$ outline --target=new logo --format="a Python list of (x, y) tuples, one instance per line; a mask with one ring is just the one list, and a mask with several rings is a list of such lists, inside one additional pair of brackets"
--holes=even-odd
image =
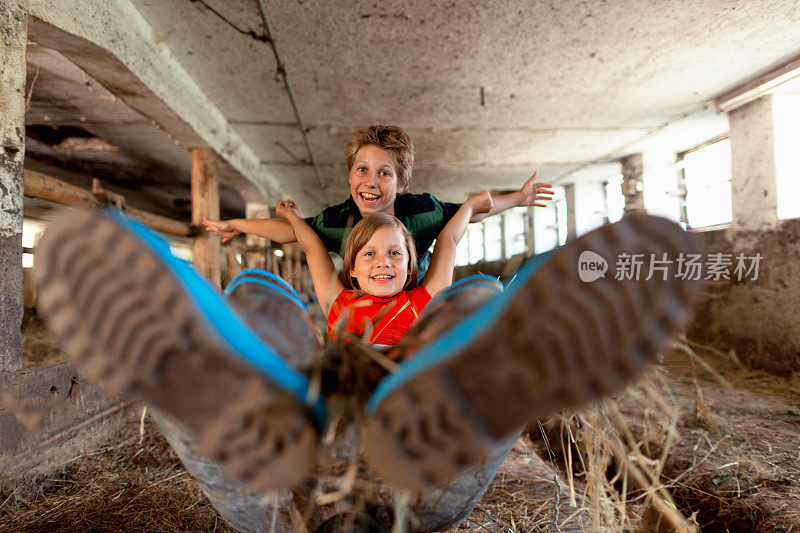
[(608, 262), (601, 256), (591, 251), (582, 251), (579, 257), (578, 264), (578, 273), (582, 282), (591, 282), (600, 278), (604, 278), (605, 274), (608, 270)]

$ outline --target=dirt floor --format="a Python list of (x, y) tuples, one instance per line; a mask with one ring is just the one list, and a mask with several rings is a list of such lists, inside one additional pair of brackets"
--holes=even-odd
[[(660, 486), (666, 490), (687, 524), (708, 532), (777, 532), (800, 531), (800, 376), (778, 377), (742, 366), (734, 352), (724, 352), (712, 346), (679, 343), (684, 348), (675, 351), (641, 383), (601, 409), (587, 409), (577, 415), (558, 417), (545, 424), (544, 433), (548, 438), (549, 448), (538, 434), (532, 433), (537, 450), (547, 458), (552, 448), (555, 468), (566, 475), (571, 468), (578, 485), (586, 491), (593, 466), (585, 461), (599, 454), (590, 448), (601, 444), (613, 449), (613, 440), (619, 437), (621, 450), (613, 450), (616, 456), (607, 467), (603, 478), (614, 482), (604, 504), (623, 496), (629, 516), (644, 519), (638, 526), (634, 518), (627, 527), (644, 531), (657, 530), (651, 510), (645, 502), (649, 487)], [(644, 487), (631, 480), (625, 491), (620, 482), (621, 474), (628, 473), (632, 464), (654, 479)], [(563, 458), (571, 452), (572, 460)]]
[(25, 307), (22, 323), (23, 345), (23, 369), (30, 369), (66, 360), (66, 357), (62, 354), (59, 341), (47, 328), (44, 319), (31, 308)]
[[(454, 531), (500, 531), (613, 530), (666, 531), (671, 499), (688, 527), (711, 532), (800, 532), (800, 376), (779, 377), (742, 367), (736, 354), (712, 347), (687, 344), (665, 359), (645, 380), (614, 400), (531, 426), (531, 435), (521, 437), (496, 479), (470, 517)], [(133, 421), (106, 447), (77, 460), (64, 474), (51, 480), (33, 501), (22, 502), (0, 499), (0, 531), (28, 532), (119, 531), (231, 531), (214, 510), (152, 424)], [(44, 365), (60, 358), (58, 348), (37, 316), (25, 313), (25, 367)]]
[(800, 531), (800, 375), (780, 377), (743, 367), (734, 351), (723, 352), (707, 346), (695, 347), (710, 364), (705, 369), (694, 359), (685, 355), (667, 359), (664, 369), (667, 380), (683, 414), (677, 426), (680, 436), (670, 451), (662, 475), (678, 506), (686, 515), (694, 515), (704, 531), (766, 531), (777, 532)]

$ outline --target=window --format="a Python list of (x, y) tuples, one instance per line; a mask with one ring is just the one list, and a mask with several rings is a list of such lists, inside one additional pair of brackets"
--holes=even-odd
[(549, 250), (563, 244), (566, 240), (567, 233), (566, 214), (566, 201), (564, 197), (564, 187), (553, 186), (554, 194), (553, 201), (543, 208), (536, 208), (534, 212), (534, 253), (538, 254)]
[(606, 196), (607, 216), (610, 223), (619, 221), (622, 217), (624, 213), (625, 199), (621, 186), (623, 177), (621, 173), (610, 178), (605, 186)]
[(474, 224), (469, 224), (468, 227), (467, 233), (464, 239), (468, 241), (468, 250), (469, 263), (472, 264), (476, 263), (483, 259), (484, 255), (484, 242), (483, 223), (476, 223)]
[(731, 154), (730, 141), (726, 138), (689, 152), (683, 156), (683, 167), (685, 179), (686, 195), (686, 208), (688, 225), (692, 228), (698, 228), (730, 223), (732, 219), (731, 190)]
[(779, 219), (796, 218), (800, 217), (800, 170), (800, 94), (781, 94), (774, 97), (773, 119), (774, 123), (777, 208), (777, 215)]
[(468, 230), (462, 238), (457, 246), (456, 253), (455, 266), (464, 266), (470, 264), (469, 259), (469, 245)]
[(605, 211), (604, 200), (604, 184), (596, 182), (580, 182), (575, 184), (576, 188), (575, 192), (576, 202), (576, 235), (580, 236), (604, 224)]
[(507, 211), (502, 215), (504, 219), (505, 241), (506, 259), (515, 255), (527, 252), (526, 234), (527, 218), (527, 207), (516, 207)]
[[(527, 251), (526, 235), (527, 207), (515, 207), (501, 214), (486, 218), (482, 222), (470, 224), (465, 235), (459, 243), (456, 252), (456, 266), (462, 266), (476, 263), (480, 261), (495, 261), (509, 258), (513, 256)], [(503, 249), (506, 253), (503, 258)]]
[[(39, 220), (29, 219), (24, 218), (23, 223), (22, 244), (23, 248), (33, 248), (38, 242), (47, 224)], [(29, 268), (33, 267), (34, 259), (34, 255), (30, 253), (22, 253), (22, 264), (23, 268)]]
[(654, 150), (649, 153), (645, 153), (643, 158), (644, 174), (642, 183), (644, 207), (649, 214), (664, 217), (677, 222), (681, 221), (681, 200), (684, 192), (679, 189), (679, 173), (675, 162), (676, 153), (665, 150)]
[(175, 242), (173, 239), (168, 241), (171, 253), (175, 256), (184, 260), (188, 262), (192, 262), (193, 258), (193, 251), (192, 247), (184, 243)]
[(486, 261), (496, 261), (502, 259), (503, 235), (501, 231), (501, 216), (492, 216), (487, 218), (481, 223), (484, 227), (485, 245), (484, 255), (483, 259)]

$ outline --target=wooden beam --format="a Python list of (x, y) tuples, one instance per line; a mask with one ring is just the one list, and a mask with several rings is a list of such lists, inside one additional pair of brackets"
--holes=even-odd
[[(24, 171), (25, 196), (45, 200), (62, 205), (77, 208), (92, 208), (98, 205), (95, 196), (89, 191), (62, 181), (56, 178), (37, 172), (26, 169)], [(194, 232), (190, 224), (165, 217), (134, 208), (128, 206), (126, 213), (154, 230), (173, 235), (186, 236), (192, 236)]]
[[(191, 187), (192, 195), (192, 224), (197, 227), (202, 224), (202, 218), (219, 219), (219, 203), (217, 165), (217, 159), (213, 152), (208, 149), (194, 148), (192, 152)], [(219, 288), (221, 280), (220, 249), (220, 239), (209, 232), (205, 231), (195, 236), (193, 248), (194, 265), (198, 272)]]
[(160, 232), (172, 235), (190, 237), (197, 233), (190, 224), (129, 207), (125, 210), (132, 218), (136, 219), (151, 228)]

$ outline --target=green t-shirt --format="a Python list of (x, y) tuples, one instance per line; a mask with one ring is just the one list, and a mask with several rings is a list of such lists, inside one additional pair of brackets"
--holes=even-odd
[[(427, 252), (440, 232), (460, 207), (460, 204), (440, 201), (429, 193), (417, 194), (405, 193), (397, 196), (394, 205), (395, 215), (414, 236), (419, 264), (419, 277), (421, 278), (427, 270), (431, 257)], [(363, 218), (354, 200), (350, 197), (345, 202), (327, 208), (314, 217), (305, 219), (319, 236), (328, 250), (342, 255), (345, 243), (353, 226)]]

